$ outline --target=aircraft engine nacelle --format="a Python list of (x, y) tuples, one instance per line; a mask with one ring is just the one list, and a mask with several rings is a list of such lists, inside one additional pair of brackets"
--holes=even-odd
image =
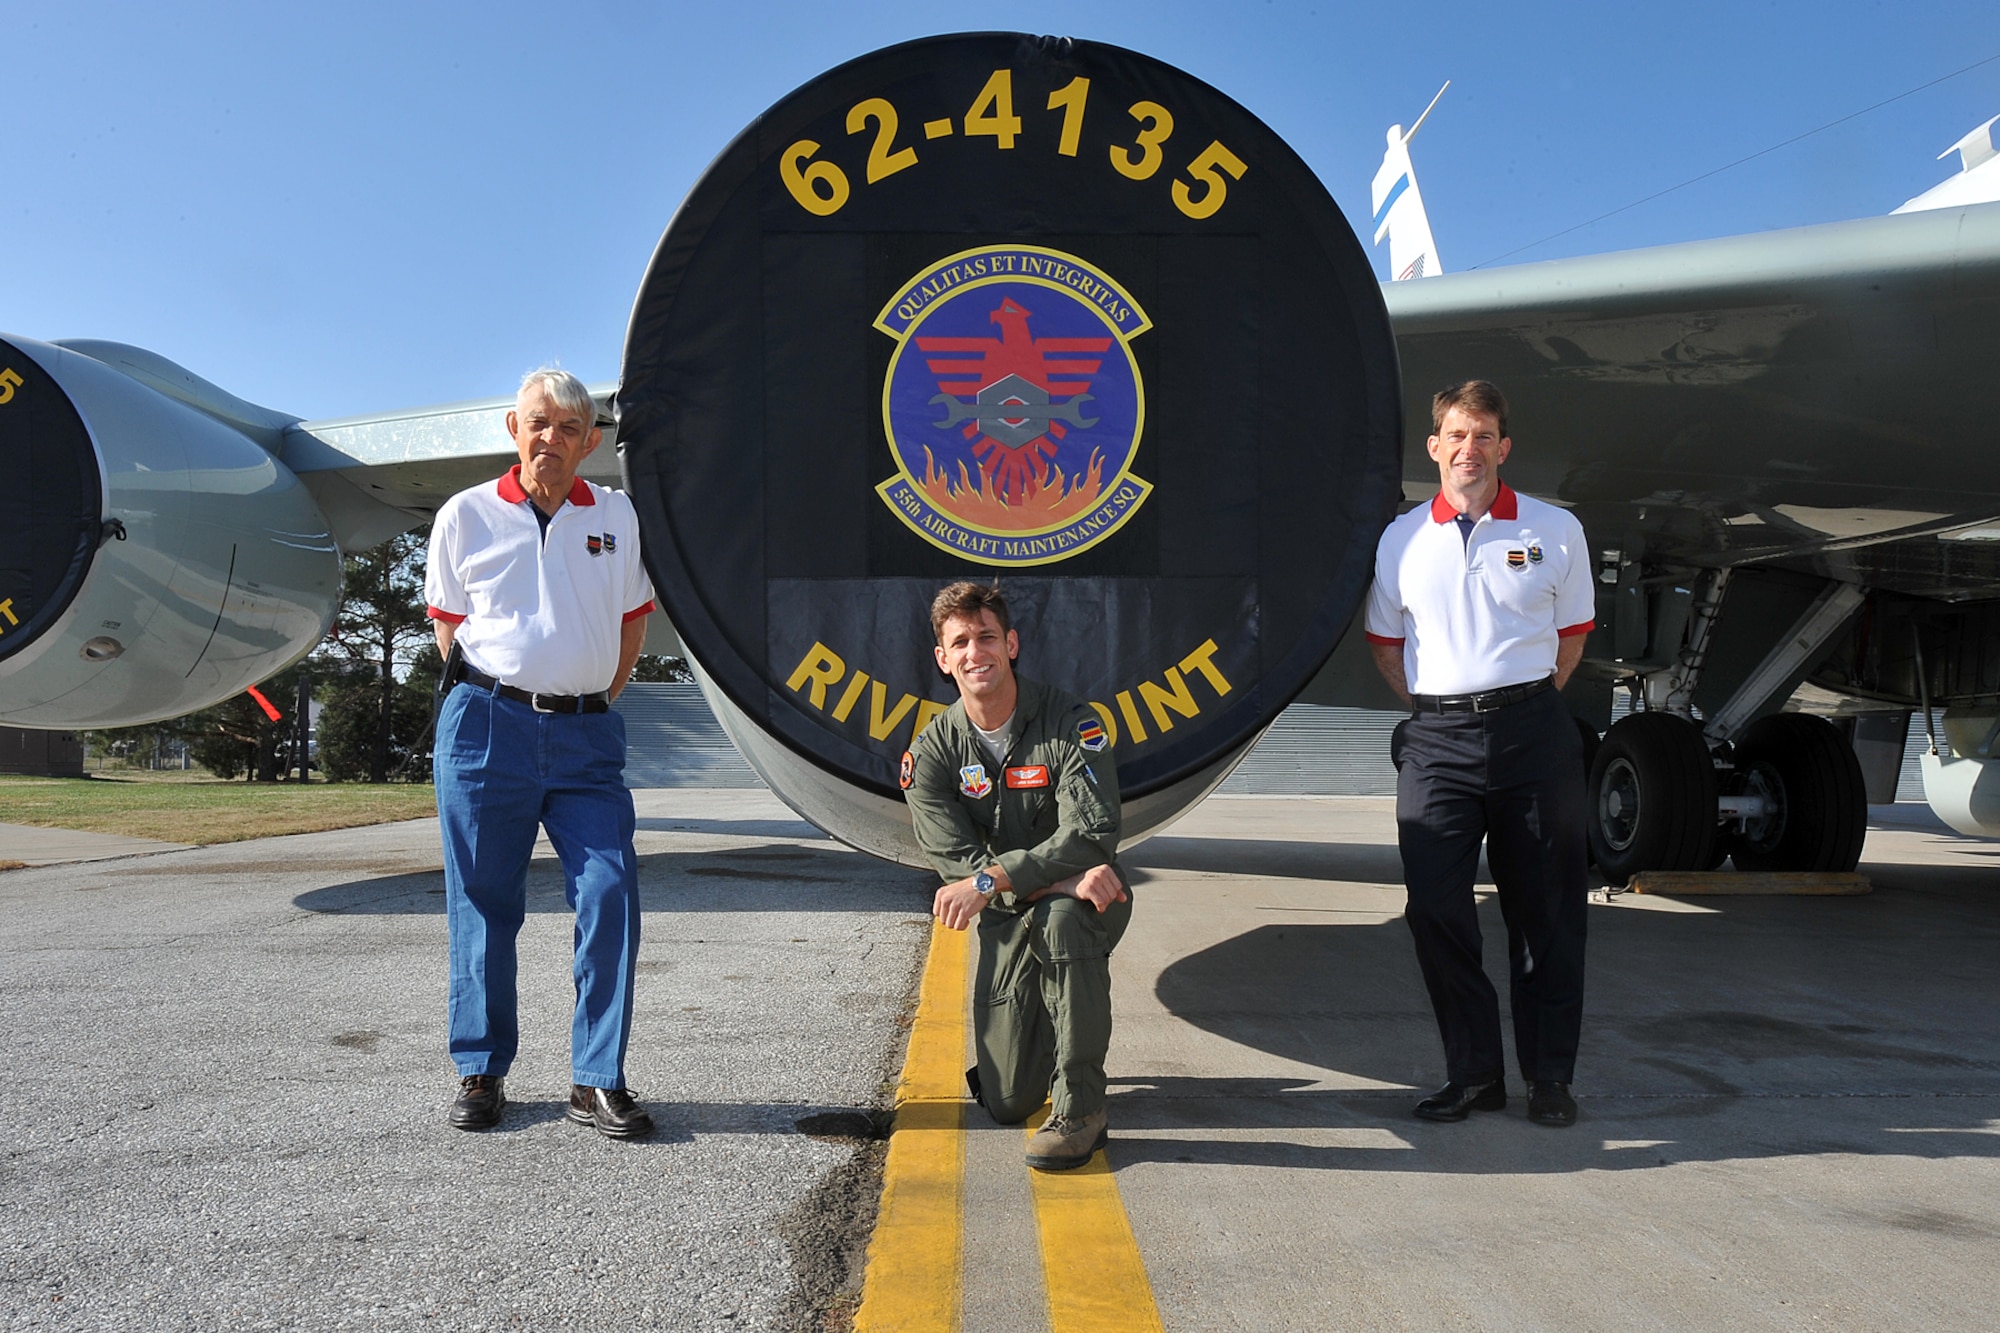
[[(924, 39), (863, 57), (814, 80), (773, 107), (717, 158), (667, 228), (633, 309), (617, 400), (620, 453), (654, 584), (723, 727), (777, 795), (834, 837), (887, 858), (923, 865), (901, 791), (904, 752), (957, 693), (936, 669), (928, 607), (939, 587), (960, 579), (1000, 580), (1022, 630), (1022, 671), (1095, 707), (1078, 734), (1084, 749), (1114, 751), (1128, 843), (1163, 827), (1213, 789), (1329, 658), (1370, 584), (1375, 544), (1399, 494), (1400, 424), (1396, 354), (1378, 282), (1338, 207), (1298, 156), (1250, 112), (1191, 76), (1132, 51), (1071, 39), (987, 34)], [(1047, 785), (1046, 771), (961, 768), (960, 792)]]
[(298, 478), (254, 439), (75, 350), (25, 339), (0, 339), (0, 452), (9, 474), (0, 491), (0, 724), (57, 730), (132, 725), (180, 715), (218, 702), (275, 673), (311, 649), (331, 623), (342, 585), (340, 555), (323, 516)]

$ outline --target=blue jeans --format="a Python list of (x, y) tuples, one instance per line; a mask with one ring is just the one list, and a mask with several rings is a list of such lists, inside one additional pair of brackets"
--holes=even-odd
[(545, 827), (564, 871), (566, 898), (575, 916), (573, 969), (576, 997), (572, 1026), (573, 1083), (597, 1087), (625, 1087), (624, 1062), (633, 1015), (632, 985), (640, 936), (641, 914), (633, 840), (635, 807), (623, 781), (625, 730), (620, 714), (545, 715), (467, 683), (450, 691), (438, 717), (434, 769), (445, 864), (450, 952), (449, 1049), (460, 1075), (506, 1075), (518, 1050), (517, 938), (525, 917), (527, 868), (539, 825)]

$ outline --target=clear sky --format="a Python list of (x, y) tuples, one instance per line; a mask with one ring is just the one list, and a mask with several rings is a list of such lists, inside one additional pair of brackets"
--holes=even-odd
[[(1057, 32), (1132, 47), (1180, 67), (1234, 96), (1290, 142), (1362, 227), (1387, 125), (1412, 121), (1447, 77), (1453, 86), (1412, 146), (1444, 266), (1521, 262), (1884, 213), (1952, 173), (1935, 155), (1999, 109), (2000, 8), (1993, 0), (1517, 4), (1150, 0), (1144, 3), (625, 3), (120, 4), (0, 0), (0, 123), (8, 127), (0, 163), (0, 330), (34, 338), (101, 337), (145, 345), (250, 400), (312, 419), (504, 394), (527, 368), (555, 359), (592, 382), (616, 380), (630, 301), (675, 207), (712, 157), (762, 110), (824, 69), (887, 44), (943, 31)], [(1749, 163), (1540, 245), (1546, 237), (1983, 61), (1988, 62)]]

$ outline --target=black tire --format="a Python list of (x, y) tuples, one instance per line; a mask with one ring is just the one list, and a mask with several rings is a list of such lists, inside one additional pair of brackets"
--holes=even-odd
[(1596, 756), (1602, 744), (1600, 735), (1593, 726), (1582, 718), (1574, 718), (1582, 745), (1582, 756), (1584, 773), (1587, 780), (1593, 768)]
[(1594, 762), (1587, 791), (1587, 819), (1592, 857), (1609, 882), (1622, 885), (1640, 870), (1700, 870), (1710, 868), (1717, 828), (1717, 778), (1702, 735), (1691, 722), (1668, 713), (1643, 713), (1622, 718), (1606, 733)]
[[(1590, 778), (1595, 759), (1601, 745), (1601, 737), (1593, 726), (1581, 718), (1574, 718), (1577, 726), (1582, 747), (1582, 765), (1587, 792), (1593, 790), (1590, 786)], [(1594, 846), (1586, 838), (1586, 847), (1589, 866), (1596, 867)]]
[(1849, 872), (1858, 865), (1867, 829), (1866, 786), (1859, 763), (1848, 740), (1828, 721), (1811, 715), (1780, 712), (1752, 723), (1735, 747), (1736, 784), (1765, 796), (1777, 808), (1733, 839), (1732, 854), (1738, 869), (1748, 871)]

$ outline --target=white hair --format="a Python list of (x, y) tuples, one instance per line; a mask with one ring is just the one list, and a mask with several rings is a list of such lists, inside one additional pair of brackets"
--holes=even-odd
[(595, 425), (597, 410), (595, 401), (582, 381), (568, 371), (552, 366), (544, 366), (528, 373), (523, 379), (517, 394), (517, 400), (536, 388), (543, 389), (562, 409), (582, 415), (588, 425)]

